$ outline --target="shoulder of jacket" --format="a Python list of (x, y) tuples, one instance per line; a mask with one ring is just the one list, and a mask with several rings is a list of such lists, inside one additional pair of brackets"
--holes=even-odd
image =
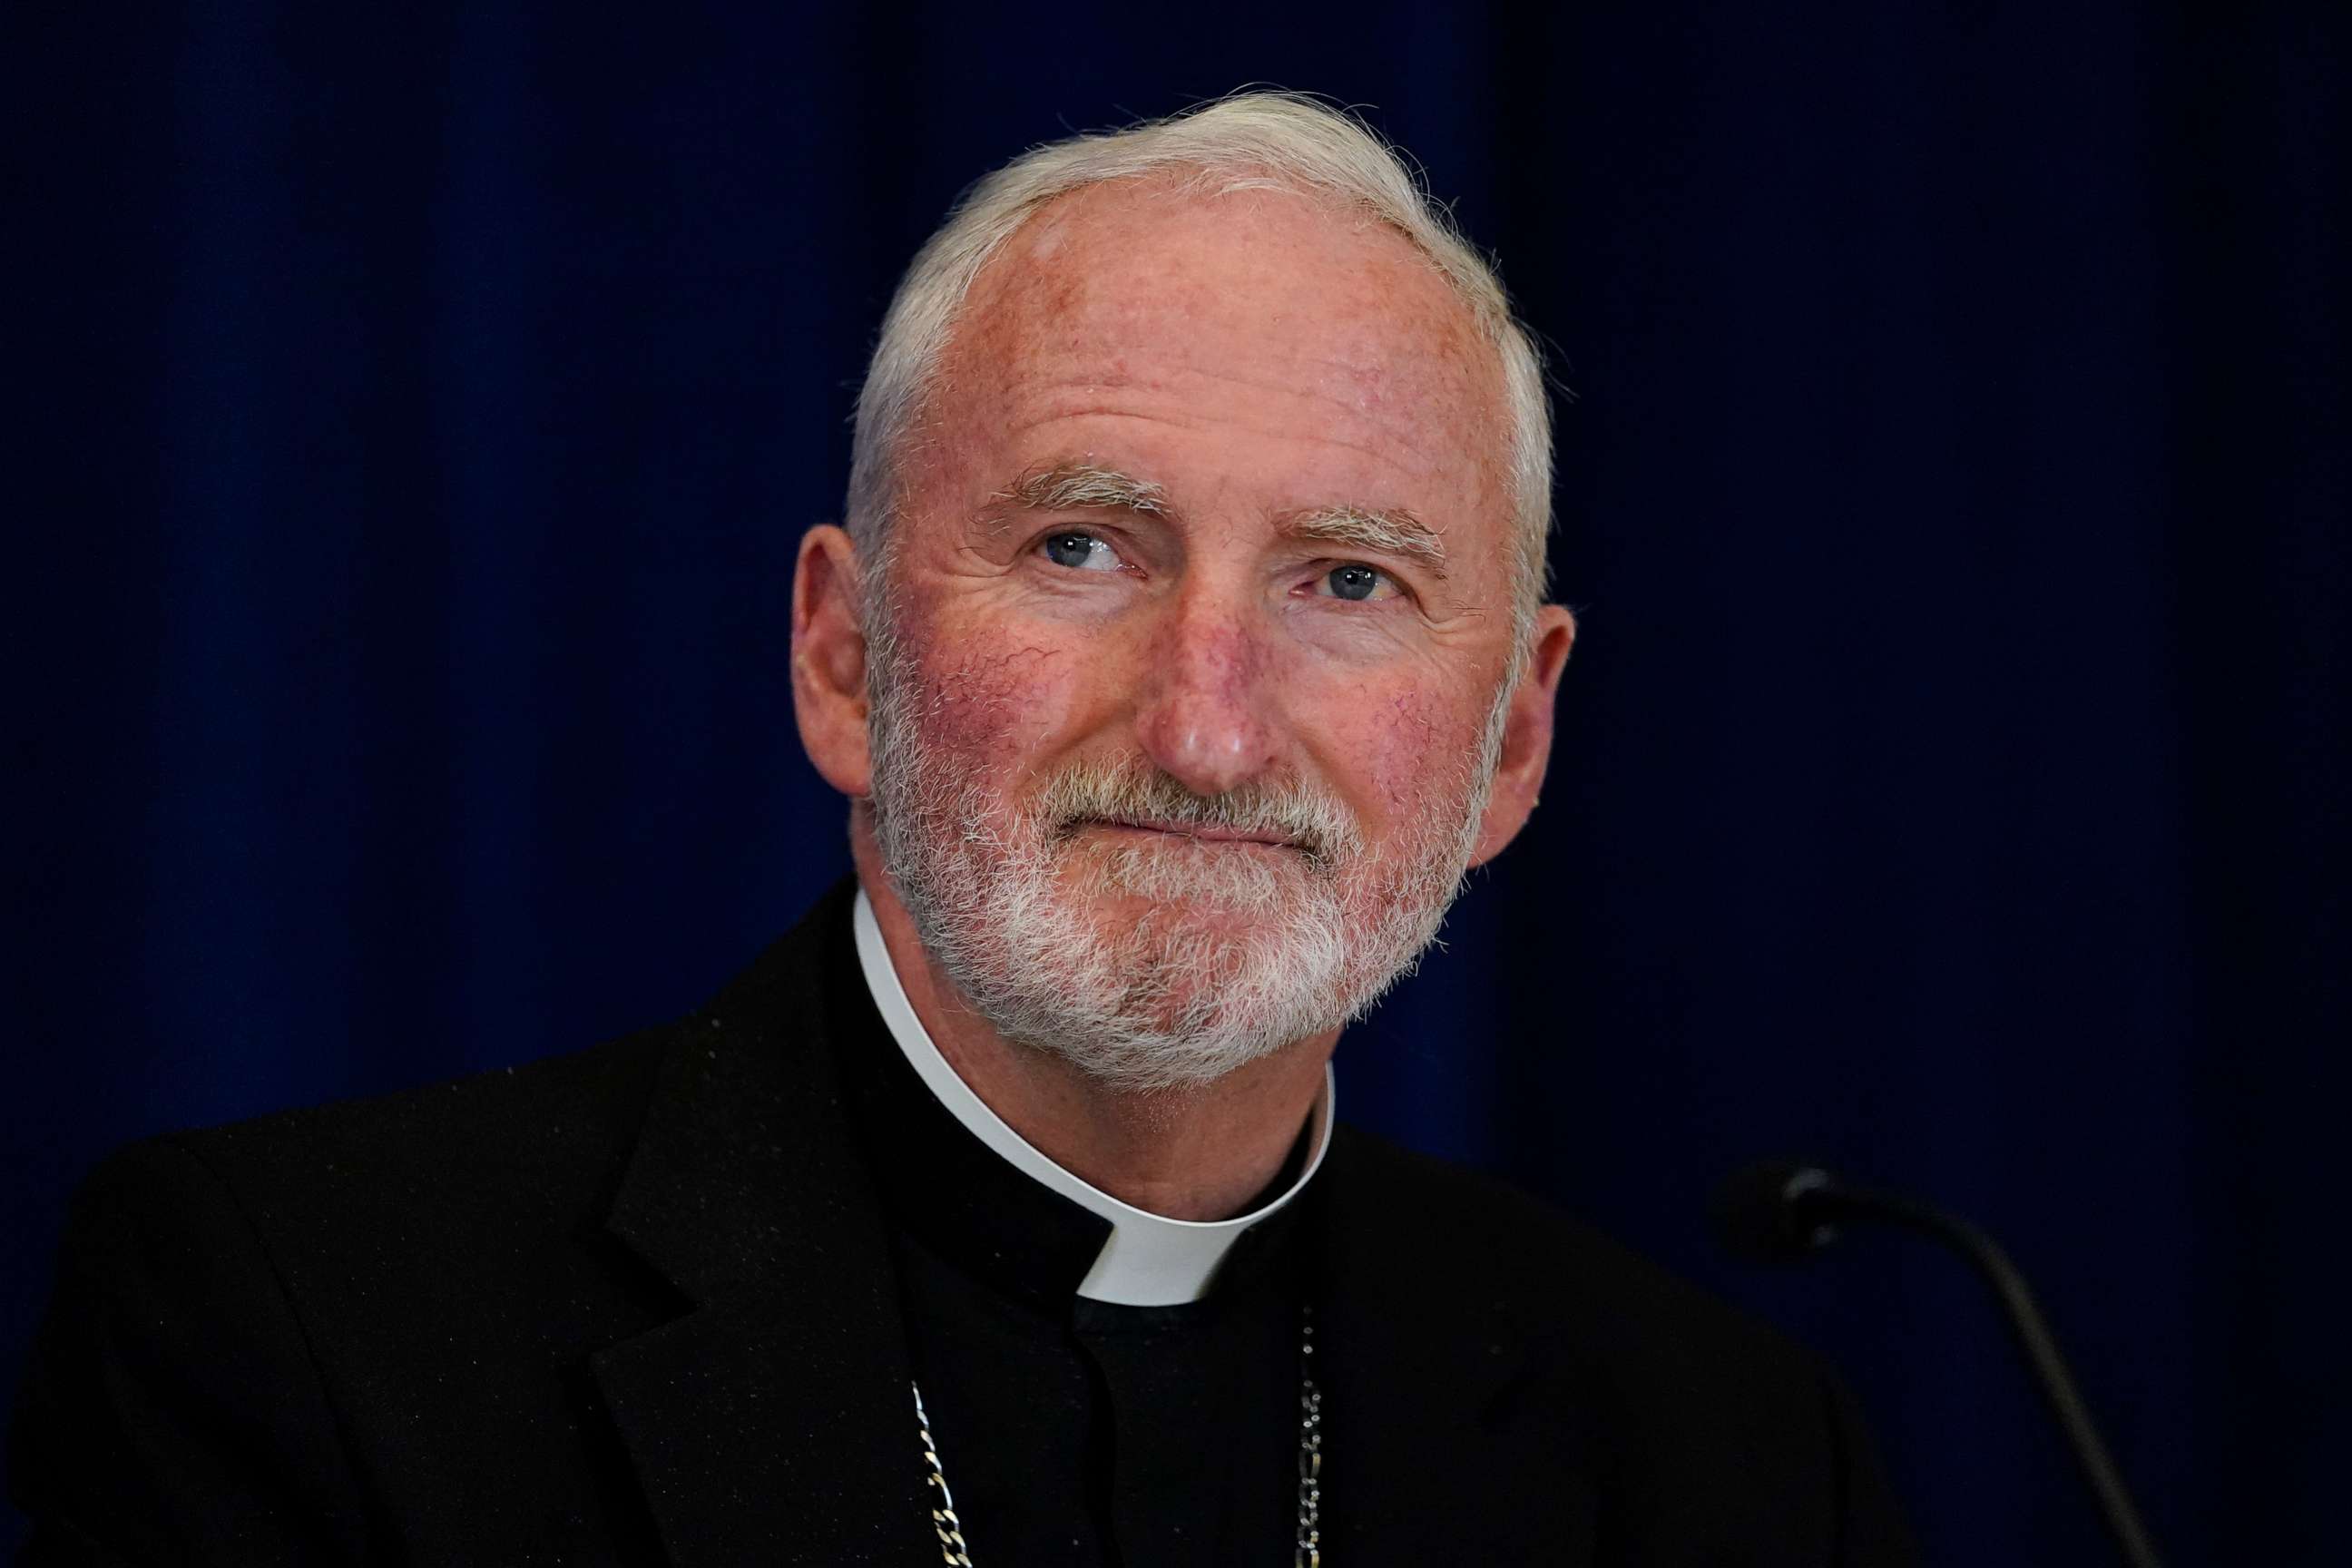
[(512, 1173), (593, 1158), (600, 1149), (624, 1144), (632, 1133), (663, 1051), (682, 1035), (682, 1024), (673, 1022), (578, 1051), (407, 1089), (272, 1113), (212, 1128), (163, 1134), (126, 1150), (115, 1158), (140, 1158), (142, 1151), (169, 1148), (200, 1163), (239, 1193), (305, 1185), (334, 1189), (361, 1178), (416, 1187), (436, 1186), (495, 1170)]
[(1628, 1373), (1705, 1367), (1746, 1381), (1763, 1378), (1811, 1391), (1826, 1369), (1815, 1355), (1777, 1330), (1559, 1207), (1496, 1177), (1346, 1128), (1354, 1205), (1383, 1219), (1408, 1255), (1399, 1266), (1423, 1278), (1482, 1284), (1536, 1341), (1580, 1361), (1600, 1351), (1619, 1360)]

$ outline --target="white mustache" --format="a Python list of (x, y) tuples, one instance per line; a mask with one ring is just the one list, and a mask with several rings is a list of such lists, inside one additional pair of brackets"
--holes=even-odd
[(1038, 793), (1031, 805), (1040, 827), (1054, 840), (1066, 839), (1076, 827), (1095, 821), (1176, 829), (1199, 829), (1287, 844), (1320, 866), (1343, 858), (1360, 848), (1363, 838), (1351, 812), (1335, 797), (1300, 781), (1250, 785), (1214, 795), (1199, 795), (1168, 774), (1147, 764), (1076, 764), (1053, 776)]

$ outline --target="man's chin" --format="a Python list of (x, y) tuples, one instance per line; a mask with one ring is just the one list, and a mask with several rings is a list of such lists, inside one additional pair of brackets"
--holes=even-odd
[[(959, 890), (962, 912), (946, 933), (950, 973), (985, 1016), (1009, 1038), (1052, 1052), (1106, 1079), (1141, 1088), (1205, 1082), (1288, 1043), (1338, 1027), (1368, 988), (1362, 943), (1381, 923), (1372, 917), (1351, 918), (1339, 885), (1298, 851), (1265, 845), (1202, 852), (1196, 845), (1124, 857), (1105, 847), (1103, 836), (1081, 835), (1052, 850), (1049, 862), (1011, 867), (992, 884), (974, 877)], [(1236, 866), (1256, 866), (1265, 876), (1234, 872)]]
[(1292, 923), (1301, 905), (1302, 891), (1276, 879), (1175, 873), (1161, 866), (1139, 875), (1131, 868), (1076, 879), (1063, 887), (1066, 907), (1091, 928), (1114, 942), (1127, 934), (1149, 931), (1165, 936), (1185, 930), (1243, 942), (1270, 934)]
[(1128, 949), (1139, 941), (1149, 941), (1155, 949), (1181, 942), (1199, 948), (1239, 948), (1276, 936), (1285, 926), (1280, 908), (1269, 908), (1264, 901), (1208, 889), (1138, 891), (1114, 885), (1068, 889), (1064, 907), (1076, 925), (1098, 936), (1114, 951)]

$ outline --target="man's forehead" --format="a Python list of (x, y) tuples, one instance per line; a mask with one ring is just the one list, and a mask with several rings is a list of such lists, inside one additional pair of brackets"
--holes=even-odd
[[(944, 384), (968, 393), (958, 413), (1003, 435), (1137, 395), (1147, 405), (1216, 417), (1328, 416), (1328, 438), (1413, 468), (1500, 463), (1503, 402), (1498, 356), (1449, 283), (1412, 243), (1388, 226), (1317, 198), (1285, 191), (1246, 190), (1203, 196), (1136, 182), (1075, 192), (1047, 205), (976, 279), (949, 349)], [(1283, 401), (1321, 405), (1283, 415)]]

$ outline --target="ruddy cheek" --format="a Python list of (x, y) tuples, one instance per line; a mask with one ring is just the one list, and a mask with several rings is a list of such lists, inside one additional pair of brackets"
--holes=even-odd
[(1433, 785), (1447, 772), (1449, 757), (1458, 759), (1467, 744), (1475, 742), (1451, 734), (1440, 720), (1437, 705), (1416, 692), (1407, 691), (1391, 696), (1379, 710), (1379, 721), (1369, 728), (1362, 743), (1383, 808), (1391, 822), (1411, 818), (1430, 808)]
[(927, 662), (919, 681), (923, 716), (929, 734), (949, 750), (992, 770), (1026, 763), (1056, 733), (1070, 705), (1062, 674), (1067, 660), (1045, 648), (1024, 647), (989, 651), (944, 649), (945, 662)]

